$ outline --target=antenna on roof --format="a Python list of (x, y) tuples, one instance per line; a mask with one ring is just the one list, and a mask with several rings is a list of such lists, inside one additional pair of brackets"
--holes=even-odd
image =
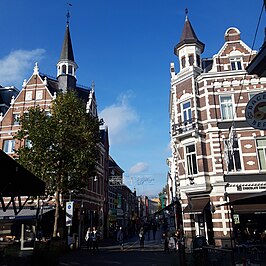
[(68, 3), (67, 2), (68, 7), (67, 16), (66, 14), (67, 20), (67, 25), (69, 25), (69, 21), (70, 17), (69, 7), (72, 7), (72, 4)]

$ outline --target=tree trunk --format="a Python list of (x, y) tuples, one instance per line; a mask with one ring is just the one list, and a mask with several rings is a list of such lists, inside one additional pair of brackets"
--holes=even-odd
[(54, 222), (53, 237), (56, 237), (57, 236), (58, 228), (59, 211), (60, 205), (60, 201), (59, 196), (60, 194), (58, 190), (55, 194), (55, 202), (56, 206), (55, 211)]

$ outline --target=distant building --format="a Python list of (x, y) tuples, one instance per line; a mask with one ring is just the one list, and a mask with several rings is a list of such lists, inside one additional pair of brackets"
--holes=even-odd
[[(210, 58), (201, 58), (206, 45), (199, 40), (187, 16), (179, 43), (174, 47), (174, 53), (179, 58), (177, 70), (173, 62), (170, 67), (171, 80), (170, 103), (170, 115), (172, 156), (168, 159), (169, 171), (168, 184), (171, 190), (170, 196), (177, 199), (182, 211), (182, 223), (187, 247), (190, 247), (191, 243), (196, 235), (206, 236), (209, 244), (217, 246), (228, 246), (232, 245), (233, 230), (249, 227), (251, 231), (258, 227), (261, 231), (266, 229), (265, 225), (260, 222), (266, 220), (265, 209), (261, 210), (261, 206), (250, 206), (246, 208), (235, 207), (233, 211), (224, 206), (218, 207), (216, 206), (231, 200), (258, 192), (266, 189), (265, 175), (266, 171), (266, 136), (264, 130), (255, 129), (248, 124), (245, 117), (245, 108), (250, 98), (255, 95), (266, 90), (266, 78), (248, 74), (245, 69), (256, 54), (252, 49), (241, 40), (240, 32), (237, 28), (231, 27), (226, 30), (224, 35), (225, 41), (220, 50)], [(248, 225), (247, 216), (251, 221)]]

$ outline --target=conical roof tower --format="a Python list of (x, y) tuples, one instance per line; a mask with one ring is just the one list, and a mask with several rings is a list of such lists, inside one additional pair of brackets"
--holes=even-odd
[[(72, 45), (69, 27), (69, 22), (67, 19), (67, 22), (65, 34), (61, 53), (60, 58), (57, 64), (57, 76), (59, 89), (64, 92), (65, 92), (70, 89), (75, 89), (76, 87), (76, 71), (78, 67), (74, 59), (74, 55)], [(68, 17), (69, 19), (69, 15), (68, 13)]]

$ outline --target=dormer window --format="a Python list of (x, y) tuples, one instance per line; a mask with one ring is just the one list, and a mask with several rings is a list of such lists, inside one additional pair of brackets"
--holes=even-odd
[(231, 70), (242, 70), (242, 67), (241, 58), (237, 57), (239, 58), (234, 58), (230, 59)]

